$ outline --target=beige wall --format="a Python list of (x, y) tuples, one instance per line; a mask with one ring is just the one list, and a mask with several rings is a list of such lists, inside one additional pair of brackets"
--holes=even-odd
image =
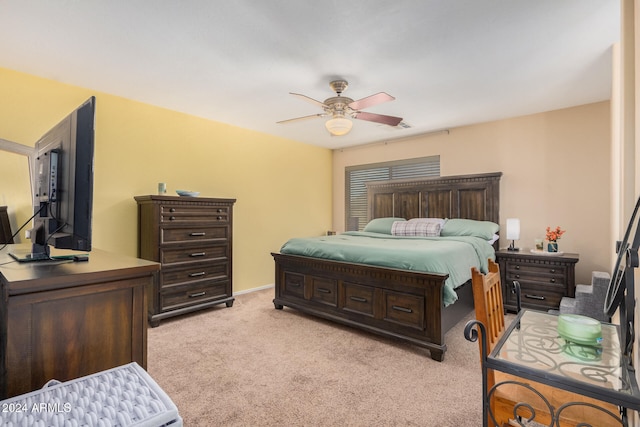
[[(286, 240), (293, 236), (322, 234), (331, 226), (331, 151), (179, 113), (87, 89), (70, 86), (0, 68), (0, 138), (29, 146), (90, 96), (96, 95), (96, 135), (93, 234), (93, 247), (135, 256), (137, 252), (137, 208), (133, 196), (156, 193), (158, 181), (166, 182), (169, 194), (178, 189), (196, 190), (208, 197), (237, 198), (234, 213), (234, 292), (242, 291), (274, 283), (274, 267), (270, 252), (277, 251)], [(14, 174), (7, 169), (13, 161), (4, 152), (0, 161), (0, 201), (8, 205), (12, 214), (29, 210), (30, 197), (14, 190)]]
[[(502, 171), (500, 221), (503, 228), (508, 217), (521, 218), (521, 240), (516, 243), (527, 251), (531, 248), (535, 238), (543, 238), (546, 227), (559, 225), (568, 231), (559, 242), (561, 251), (580, 253), (580, 260), (576, 268), (577, 278), (580, 283), (590, 283), (591, 270), (611, 271), (612, 253), (610, 230), (611, 179), (610, 150), (610, 102), (602, 102), (578, 107), (452, 129), (447, 133), (439, 133), (392, 142), (335, 150), (333, 156), (333, 229), (344, 231), (344, 170), (346, 166), (433, 155), (441, 155), (441, 176)], [(501, 246), (507, 246), (508, 242), (503, 241)]]

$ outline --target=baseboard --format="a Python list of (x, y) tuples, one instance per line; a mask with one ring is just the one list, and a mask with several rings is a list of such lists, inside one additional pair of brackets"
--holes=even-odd
[(268, 284), (266, 285), (241, 291), (235, 292), (232, 294), (235, 296), (253, 292), (267, 289), (276, 287), (275, 286), (275, 284)]

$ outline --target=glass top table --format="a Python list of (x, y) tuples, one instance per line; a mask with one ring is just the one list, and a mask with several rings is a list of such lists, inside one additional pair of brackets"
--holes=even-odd
[(621, 350), (619, 326), (608, 323), (602, 323), (602, 343), (597, 346), (585, 346), (565, 341), (557, 332), (558, 315), (534, 310), (521, 310), (487, 358), (486, 368), (505, 372), (572, 392), (635, 410), (640, 410), (640, 396), (634, 370)]

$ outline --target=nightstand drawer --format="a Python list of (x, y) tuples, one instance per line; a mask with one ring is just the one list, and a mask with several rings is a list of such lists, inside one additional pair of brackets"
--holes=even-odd
[[(554, 308), (558, 307), (563, 296), (565, 296), (565, 290), (564, 286), (548, 286), (533, 282), (519, 281), (521, 288), (521, 302), (524, 307), (546, 310), (550, 308)], [(505, 300), (505, 304), (508, 305), (516, 306), (517, 302), (515, 293), (508, 291)]]
[(532, 270), (530, 271), (507, 271), (506, 276), (507, 283), (511, 283), (515, 280), (522, 282), (523, 281), (529, 281), (552, 286), (555, 285), (565, 287), (566, 283), (566, 274), (550, 274), (543, 271), (536, 272)]
[(510, 282), (514, 280), (528, 280), (542, 283), (557, 284), (565, 285), (567, 274), (566, 267), (560, 266), (539, 265), (526, 263), (527, 262), (507, 262), (506, 279)]

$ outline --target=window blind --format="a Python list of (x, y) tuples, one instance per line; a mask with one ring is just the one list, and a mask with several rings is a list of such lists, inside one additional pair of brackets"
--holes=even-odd
[(345, 230), (350, 231), (354, 230), (361, 231), (367, 223), (367, 192), (366, 183), (376, 181), (396, 179), (418, 178), (432, 176), (440, 176), (440, 156), (431, 156), (406, 160), (345, 167), (345, 193), (346, 197), (345, 204)]

